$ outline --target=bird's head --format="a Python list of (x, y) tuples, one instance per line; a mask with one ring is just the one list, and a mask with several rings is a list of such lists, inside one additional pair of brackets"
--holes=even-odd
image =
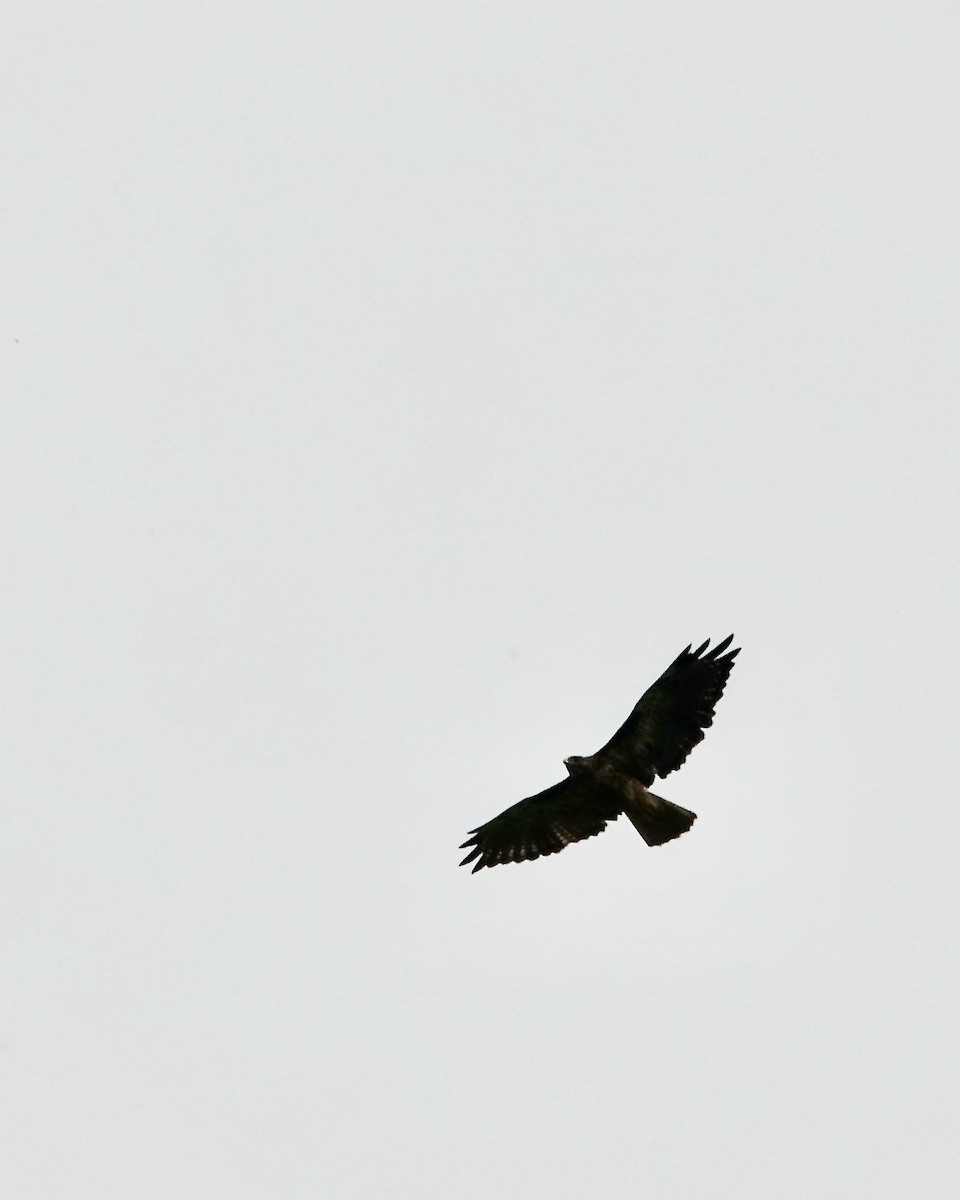
[(571, 756), (564, 759), (564, 764), (568, 772), (571, 776), (578, 773), (581, 773), (587, 769), (585, 757), (579, 756)]

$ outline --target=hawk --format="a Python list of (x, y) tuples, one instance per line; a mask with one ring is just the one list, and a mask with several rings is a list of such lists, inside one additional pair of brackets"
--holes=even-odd
[(732, 634), (709, 651), (709, 638), (695, 651), (689, 645), (642, 696), (623, 725), (603, 747), (590, 757), (572, 756), (563, 760), (569, 776), (539, 794), (523, 799), (473, 831), (461, 848), (470, 850), (460, 865), (476, 861), (473, 870), (555, 854), (570, 844), (599, 834), (623, 812), (649, 846), (661, 845), (687, 832), (697, 815), (648, 791), (656, 776), (663, 778), (680, 767), (710, 727), (739, 648), (725, 652), (734, 638)]

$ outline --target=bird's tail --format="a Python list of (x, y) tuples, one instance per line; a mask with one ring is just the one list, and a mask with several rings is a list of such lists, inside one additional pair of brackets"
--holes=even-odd
[(676, 838), (688, 831), (696, 819), (696, 814), (682, 807), (644, 790), (639, 797), (631, 796), (625, 808), (626, 815), (649, 846), (658, 846)]

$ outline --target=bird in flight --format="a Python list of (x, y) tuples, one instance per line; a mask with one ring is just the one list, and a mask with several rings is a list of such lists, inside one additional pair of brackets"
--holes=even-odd
[(562, 851), (567, 845), (599, 834), (623, 812), (649, 846), (661, 845), (687, 832), (697, 815), (647, 790), (657, 776), (663, 778), (680, 767), (710, 727), (739, 648), (724, 653), (734, 639), (732, 634), (709, 651), (709, 638), (695, 651), (689, 645), (642, 696), (623, 725), (603, 747), (590, 757), (572, 756), (563, 761), (569, 776), (539, 794), (523, 799), (473, 831), (461, 848), (470, 850), (460, 865), (476, 862), (471, 870), (534, 859)]

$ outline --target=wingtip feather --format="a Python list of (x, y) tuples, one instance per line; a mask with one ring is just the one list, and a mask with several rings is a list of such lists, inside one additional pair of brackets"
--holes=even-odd
[[(733, 641), (735, 635), (731, 633), (724, 639), (706, 653), (704, 653), (711, 643), (709, 638), (693, 652), (689, 645), (681, 656), (689, 655), (694, 658), (699, 658), (702, 654), (704, 662), (718, 661)], [(740, 647), (737, 647), (724, 657), (728, 660), (732, 660), (740, 651)]]

